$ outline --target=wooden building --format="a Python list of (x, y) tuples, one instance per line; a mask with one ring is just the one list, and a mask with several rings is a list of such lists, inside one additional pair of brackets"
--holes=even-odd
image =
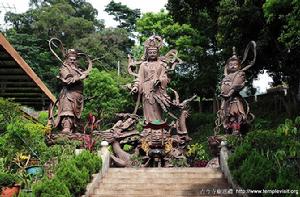
[(0, 33), (0, 97), (6, 98), (10, 98), (24, 106), (26, 106), (39, 110), (47, 109), (52, 101), (54, 103), (56, 99), (55, 97), (41, 80), (31, 68), (18, 53), (7, 40), (4, 35)]

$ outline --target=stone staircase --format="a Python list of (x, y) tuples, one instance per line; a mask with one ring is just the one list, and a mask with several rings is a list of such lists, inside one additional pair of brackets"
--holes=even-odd
[(225, 196), (231, 191), (227, 182), (222, 173), (219, 169), (207, 168), (130, 168), (109, 168), (107, 173), (96, 185), (89, 197), (186, 197), (209, 196)]

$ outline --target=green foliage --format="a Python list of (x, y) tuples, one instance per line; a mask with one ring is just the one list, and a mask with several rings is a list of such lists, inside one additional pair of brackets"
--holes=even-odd
[(233, 155), (230, 156), (228, 160), (228, 164), (231, 171), (232, 170), (239, 169), (243, 162), (248, 156), (252, 149), (251, 145), (247, 143), (244, 143), (237, 147)]
[(89, 175), (88, 171), (84, 166), (83, 169), (78, 169), (75, 164), (74, 160), (66, 160), (68, 161), (64, 161), (60, 162), (57, 170), (55, 176), (61, 181), (63, 181), (71, 193), (75, 195), (75, 196), (78, 195), (82, 194), (85, 190), (85, 188), (89, 180)]
[(8, 162), (11, 162), (17, 153), (31, 154), (33, 156), (39, 158), (46, 150), (47, 152), (47, 147), (44, 141), (44, 135), (45, 127), (40, 124), (36, 124), (29, 121), (21, 120), (16, 120), (7, 126), (7, 130), (5, 134), (0, 137), (0, 148), (1, 152), (0, 155), (6, 157)]
[(55, 178), (51, 179), (45, 179), (38, 183), (33, 187), (33, 190), (34, 196), (39, 197), (51, 197), (55, 196), (62, 197), (71, 197), (70, 191), (69, 191), (67, 186), (65, 184), (64, 180), (59, 180), (58, 178)]
[(103, 119), (108, 122), (111, 122), (112, 118), (114, 118), (116, 112), (126, 111), (126, 106), (128, 111), (131, 109), (127, 107), (132, 105), (132, 102), (129, 103), (129, 94), (125, 90), (121, 88), (121, 83), (125, 81), (125, 80), (115, 74), (104, 71), (100, 71), (95, 68), (86, 81), (85, 79), (85, 94), (87, 98), (94, 98), (87, 101), (85, 105), (85, 109), (84, 114), (91, 112), (96, 115), (99, 119)]
[(101, 168), (102, 164), (101, 157), (100, 159), (97, 155), (86, 150), (84, 150), (84, 151), (74, 158), (74, 162), (77, 168), (80, 170), (88, 169), (90, 176), (93, 174), (98, 173)]
[[(197, 132), (201, 132), (205, 137), (212, 135), (213, 130), (214, 126), (215, 114), (211, 113), (204, 113), (194, 112), (188, 117), (187, 122), (187, 126), (189, 129), (191, 133)], [(202, 140), (205, 141), (206, 139)]]
[(114, 20), (118, 22), (119, 22), (118, 28), (123, 28), (130, 32), (133, 32), (135, 29), (136, 20), (140, 17), (141, 14), (140, 9), (131, 9), (125, 5), (123, 5), (119, 2), (114, 2), (114, 0), (113, 0), (107, 5), (106, 6), (105, 11), (110, 15), (114, 16)]
[(93, 63), (93, 67), (102, 70), (117, 70), (117, 65), (119, 60), (120, 66), (120, 70), (122, 74), (127, 73), (127, 54), (134, 42), (128, 39), (129, 33), (123, 29), (117, 28), (111, 28), (109, 29), (103, 29), (102, 31), (93, 33), (88, 35), (83, 38), (78, 40), (75, 44), (75, 47), (80, 49), (90, 56), (96, 59)]
[(71, 147), (73, 153), (75, 147), (70, 144), (66, 144), (64, 145), (55, 145), (51, 147), (52, 157), (53, 159), (57, 155), (62, 154), (59, 160), (55, 170), (54, 178), (50, 180), (45, 178), (33, 186), (33, 189), (35, 196), (72, 196), (78, 196), (82, 194), (85, 190), (87, 184), (90, 180), (93, 174), (99, 172), (102, 164), (100, 158), (95, 154), (88, 151), (83, 151), (80, 155), (76, 156), (68, 151), (63, 151)]
[(6, 130), (7, 125), (15, 119), (20, 117), (21, 115), (20, 107), (19, 105), (15, 103), (10, 101), (11, 100), (4, 99), (0, 97), (0, 132), (2, 132), (5, 130)]
[(9, 173), (1, 172), (0, 173), (0, 188), (5, 187), (10, 187), (14, 185), (17, 179), (15, 175)]
[(265, 118), (264, 119), (262, 118), (256, 117), (254, 123), (254, 130), (264, 129), (272, 127), (271, 126), (271, 121)]
[(28, 191), (28, 192), (23, 190), (22, 189), (18, 195), (18, 197), (32, 197), (32, 191)]
[(126, 144), (123, 146), (123, 150), (127, 152), (130, 152), (133, 148), (133, 146), (128, 144)]
[[(294, 124), (292, 120), (286, 119), (284, 124), (280, 124), (278, 128), (277, 129), (277, 133), (281, 135), (288, 136), (295, 136), (299, 133), (298, 129), (294, 126)], [(299, 121), (299, 117), (297, 117), (296, 121)]]
[(47, 125), (48, 121), (48, 112), (46, 111), (42, 111), (39, 113), (38, 120), (39, 122), (44, 125)]
[(275, 175), (276, 172), (274, 168), (273, 162), (264, 157), (256, 151), (254, 150), (248, 156), (237, 170), (233, 170), (233, 172), (232, 173), (236, 181), (240, 183), (242, 188), (257, 189), (264, 189), (265, 183), (272, 179)]
[(269, 24), (276, 23), (281, 25), (280, 34), (278, 38), (279, 41), (283, 43), (289, 48), (296, 46), (299, 46), (300, 43), (298, 38), (297, 37), (299, 34), (300, 29), (299, 22), (300, 19), (299, 14), (300, 8), (299, 4), (299, 0), (286, 0), (282, 1), (274, 0), (267, 0), (264, 5), (263, 8), (265, 17), (266, 17)]
[(188, 147), (187, 156), (193, 159), (194, 160), (208, 160), (208, 155), (202, 144), (198, 143), (190, 145), (188, 145)]
[(227, 145), (229, 148), (233, 149), (237, 147), (242, 144), (243, 138), (241, 136), (231, 135), (230, 135), (226, 137)]
[(234, 178), (242, 187), (254, 189), (282, 189), (286, 188), (293, 189), (297, 189), (300, 181), (300, 168), (298, 159), (300, 154), (299, 149), (300, 151), (299, 130), (298, 125), (299, 117), (295, 121), (285, 120), (284, 124), (279, 125), (277, 129), (267, 130), (259, 130), (248, 133), (240, 145), (236, 147), (234, 153), (229, 157), (228, 164)]
[[(285, 189), (287, 188), (291, 190), (298, 190), (299, 192), (300, 186), (300, 180), (298, 175), (297, 177), (297, 173), (294, 173), (296, 169), (290, 166), (286, 166), (285, 168), (280, 169), (278, 173), (278, 177), (275, 181), (273, 180), (270, 181), (266, 184), (265, 189), (272, 190), (281, 189)], [(290, 194), (286, 194), (286, 196), (295, 196), (294, 192)], [(268, 196), (272, 196), (270, 195), (265, 195)]]

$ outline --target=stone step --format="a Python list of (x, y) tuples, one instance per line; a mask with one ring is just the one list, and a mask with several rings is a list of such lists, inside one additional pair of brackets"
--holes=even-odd
[(111, 177), (103, 179), (101, 184), (104, 183), (114, 183), (118, 184), (131, 183), (137, 183), (141, 184), (148, 183), (162, 183), (160, 184), (169, 183), (201, 183), (205, 182), (205, 179), (222, 179), (225, 177), (221, 174), (218, 175), (210, 176), (205, 177), (207, 178), (191, 177), (185, 177), (183, 174), (182, 177), (176, 177), (176, 178), (171, 176), (167, 177), (147, 177), (143, 176), (127, 177), (121, 177), (123, 176), (117, 177), (111, 178)]
[(118, 178), (127, 179), (139, 179), (143, 178), (154, 179), (170, 179), (168, 178), (177, 179), (192, 179), (211, 178), (222, 178), (224, 177), (223, 174), (219, 173), (211, 173), (193, 174), (188, 174), (184, 173), (178, 174), (163, 174), (157, 173), (153, 174), (143, 173), (145, 174), (137, 173), (123, 173), (125, 174), (120, 173), (117, 173), (113, 174), (108, 174), (108, 177), (111, 177), (111, 179), (120, 179)]
[(191, 167), (187, 168), (109, 168), (109, 172), (134, 172), (132, 171), (139, 172), (158, 172), (162, 173), (167, 172), (177, 172), (175, 173), (188, 172), (198, 173), (207, 172), (220, 172), (220, 169), (212, 168), (196, 168)]
[[(141, 194), (137, 195), (127, 195), (121, 194), (116, 196), (115, 194), (107, 195), (95, 194), (93, 195), (88, 196), (91, 197), (212, 197), (210, 196), (219, 197), (223, 197), (227, 195), (224, 195), (195, 195), (191, 196), (181, 195), (163, 195), (165, 196), (158, 195), (153, 195), (151, 194), (147, 195), (148, 194), (139, 195)], [(229, 196), (232, 197), (232, 196), (233, 195)]]
[(150, 183), (140, 184), (133, 184), (135, 183), (129, 184), (128, 183), (117, 185), (117, 189), (115, 184), (102, 184), (94, 190), (97, 191), (104, 190), (108, 191), (113, 190), (142, 190), (146, 191), (159, 190), (161, 191), (168, 190), (171, 188), (174, 190), (190, 190), (191, 188), (204, 189), (224, 189), (228, 188), (228, 184), (223, 180), (212, 181), (211, 179), (211, 182), (206, 182), (194, 184), (189, 183), (181, 184), (175, 183), (177, 184), (166, 184), (154, 183), (152, 186)]
[(111, 191), (103, 190), (96, 190), (94, 194), (94, 195), (103, 196), (131, 196), (142, 196), (146, 195), (157, 196), (165, 197), (166, 196), (194, 196), (209, 195), (214, 196), (212, 195), (217, 195), (217, 189), (219, 189), (220, 188), (210, 189), (192, 188), (185, 190), (174, 190), (171, 188), (167, 189), (169, 190), (154, 190), (156, 189), (150, 190), (137, 190), (139, 189), (131, 190), (125, 190), (127, 189), (121, 190), (109, 190)]
[(93, 193), (90, 197), (182, 197), (227, 196), (216, 192), (218, 191), (230, 188), (222, 173), (219, 169), (205, 168), (110, 168), (108, 172), (95, 189)]

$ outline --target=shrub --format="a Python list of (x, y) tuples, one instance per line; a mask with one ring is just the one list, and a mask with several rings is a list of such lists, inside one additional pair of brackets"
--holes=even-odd
[(34, 196), (37, 197), (55, 197), (53, 196), (62, 197), (71, 197), (70, 191), (64, 183), (64, 181), (62, 181), (57, 178), (54, 178), (50, 180), (49, 179), (45, 179), (35, 185), (34, 184), (33, 190)]
[(29, 121), (21, 120), (20, 119), (8, 124), (6, 133), (0, 138), (0, 146), (1, 151), (0, 156), (5, 156), (8, 161), (12, 161), (17, 152), (20, 152), (26, 154), (30, 154), (35, 157), (39, 158), (41, 154), (47, 151), (47, 147), (44, 141), (44, 126), (40, 124), (36, 124)]
[(171, 163), (173, 167), (189, 167), (188, 162), (187, 164), (187, 159), (185, 158), (177, 158), (179, 159), (175, 158), (171, 160)]
[(75, 164), (74, 160), (68, 160), (64, 162), (63, 161), (60, 163), (56, 173), (56, 177), (63, 182), (64, 182), (67, 187), (71, 193), (75, 195), (79, 195), (85, 191), (85, 188), (89, 180), (89, 175), (88, 171), (84, 166), (82, 169), (78, 169)]
[(239, 168), (242, 164), (243, 162), (248, 156), (252, 149), (251, 145), (247, 143), (245, 143), (238, 147), (237, 147), (233, 155), (230, 156), (228, 160), (229, 169), (232, 171)]
[(9, 100), (4, 99), (0, 97), (0, 132), (6, 130), (6, 126), (11, 122), (17, 118), (18, 118), (21, 116), (21, 112), (20, 107), (19, 105)]
[[(282, 190), (287, 189), (292, 190), (296, 190), (300, 191), (300, 183), (299, 174), (295, 173), (296, 169), (290, 166), (286, 166), (285, 168), (280, 169), (278, 173), (278, 177), (275, 179), (270, 181), (266, 184), (265, 189), (270, 190)], [(284, 196), (295, 196), (295, 194), (287, 194)], [(269, 195), (263, 195), (266, 196), (271, 196), (271, 194), (267, 194)]]
[(0, 172), (0, 188), (5, 187), (10, 187), (14, 185), (16, 181), (16, 176), (13, 175), (13, 174), (2, 172)]
[(46, 125), (47, 125), (48, 121), (48, 112), (46, 111), (41, 111), (38, 116), (38, 120), (41, 124)]
[(237, 147), (234, 153), (229, 157), (228, 164), (234, 178), (242, 187), (253, 189), (267, 189), (271, 190), (278, 189), (291, 189), (295, 190), (299, 189), (300, 181), (300, 171), (299, 158), (300, 154), (299, 127), (300, 118), (296, 118), (295, 122), (287, 120), (276, 129), (260, 131), (255, 131), (248, 134), (243, 141), (241, 145)]
[(208, 155), (202, 144), (198, 143), (190, 145), (189, 144), (188, 149), (187, 155), (190, 159), (195, 160), (208, 160)]
[(281, 147), (284, 138), (272, 131), (268, 130), (257, 130), (259, 131), (254, 131), (249, 133), (245, 138), (244, 143), (248, 143), (250, 144), (252, 148), (256, 148), (257, 150), (261, 150), (263, 151), (276, 149), (280, 147)]
[(235, 179), (236, 180), (240, 183), (243, 188), (252, 189), (263, 189), (265, 185), (265, 183), (272, 179), (272, 178), (276, 177), (274, 169), (273, 162), (267, 159), (254, 150), (255, 151), (252, 151), (248, 158), (246, 158), (239, 169), (233, 171), (233, 175)]
[(226, 137), (227, 145), (230, 149), (234, 149), (240, 145), (242, 144), (243, 138), (240, 136), (232, 135), (230, 135)]
[(89, 174), (91, 175), (98, 172), (101, 168), (102, 161), (101, 160), (97, 155), (90, 152), (86, 150), (83, 151), (83, 152), (74, 158), (74, 163), (79, 170), (89, 169)]

